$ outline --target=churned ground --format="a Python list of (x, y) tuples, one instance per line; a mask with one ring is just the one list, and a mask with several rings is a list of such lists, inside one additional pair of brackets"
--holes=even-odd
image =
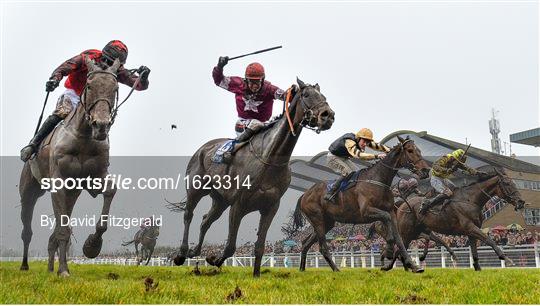
[(66, 279), (57, 277), (55, 273), (51, 274), (46, 271), (46, 264), (42, 262), (30, 262), (30, 271), (19, 271), (19, 263), (2, 262), (0, 267), (1, 277), (1, 288), (0, 303), (7, 304), (43, 303), (48, 304), (66, 303), (73, 304), (161, 304), (195, 303), (221, 304), (225, 303), (290, 304), (340, 304), (344, 303), (365, 304), (426, 304), (433, 303), (456, 304), (533, 304), (540, 303), (540, 269), (486, 269), (479, 273), (472, 270), (444, 269), (428, 269), (424, 274), (411, 274), (399, 269), (384, 273), (376, 269), (345, 269), (339, 273), (333, 273), (328, 268), (314, 269), (301, 273), (294, 269), (275, 268), (265, 269), (259, 279), (252, 278), (250, 268), (224, 267), (221, 271), (208, 267), (201, 267), (199, 273), (193, 273), (193, 267), (146, 267), (103, 265), (70, 265), (71, 277)]

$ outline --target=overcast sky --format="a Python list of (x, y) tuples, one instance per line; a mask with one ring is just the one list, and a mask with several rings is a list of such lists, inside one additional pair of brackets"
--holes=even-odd
[[(149, 90), (134, 94), (122, 109), (110, 134), (111, 156), (190, 156), (207, 140), (219, 137), (233, 137), (236, 114), (233, 95), (214, 85), (210, 72), (221, 54), (232, 56), (282, 44), (283, 49), (229, 62), (224, 71), (228, 75), (243, 75), (246, 64), (259, 60), (266, 68), (267, 80), (283, 88), (292, 84), (297, 76), (309, 83), (319, 83), (337, 117), (332, 129), (318, 135), (307, 130), (303, 133), (294, 151), (294, 155), (313, 155), (326, 149), (334, 139), (346, 132), (354, 132), (363, 127), (371, 127), (377, 140), (397, 130), (427, 131), (431, 134), (460, 142), (467, 140), (477, 147), (490, 150), (490, 136), (488, 126), (492, 106), (499, 111), (502, 141), (508, 141), (508, 134), (539, 127), (538, 72), (538, 5), (536, 1), (504, 2), (422, 2), (392, 1), (344, 3), (238, 3), (153, 2), (149, 3), (91, 2), (80, 3), (1, 2), (1, 90), (1, 156), (14, 156), (32, 137), (45, 95), (44, 85), (51, 73), (60, 63), (86, 49), (101, 48), (112, 39), (122, 39), (129, 47), (128, 69), (146, 65), (152, 69)], [(17, 176), (10, 174), (9, 180), (3, 180), (3, 201), (3, 236), (15, 247), (20, 247), (20, 220), (11, 216), (19, 213), (16, 191)], [(280, 224), (300, 193), (289, 190), (269, 234), (269, 240), (280, 238)], [(223, 217), (209, 234), (209, 241), (224, 241), (227, 217)], [(181, 216), (169, 218), (177, 234), (163, 237), (163, 244), (178, 244)], [(258, 216), (250, 215), (242, 226), (251, 234), (240, 239), (253, 240)], [(540, 155), (538, 148), (513, 144), (513, 152), (519, 155)], [(143, 203), (134, 203), (130, 208), (140, 217), (156, 210)], [(75, 214), (99, 212), (101, 200), (90, 200), (95, 207), (80, 205)], [(44, 116), (49, 116), (62, 90), (61, 86), (50, 97)], [(32, 248), (44, 249), (49, 231), (40, 232)], [(192, 224), (192, 242), (197, 235), (201, 216), (205, 208), (200, 208)], [(48, 194), (39, 200), (44, 203), (36, 213), (52, 213)], [(128, 207), (116, 202), (112, 213), (120, 214)], [(107, 239), (117, 241), (132, 234), (122, 233), (114, 239), (112, 230)], [(153, 203), (162, 209), (162, 195), (158, 194)], [(274, 114), (279, 114), (282, 105), (276, 101)], [(6, 231), (5, 222), (13, 222), (13, 230)], [(9, 201), (9, 216), (5, 215), (5, 201)], [(121, 98), (127, 94), (128, 88), (123, 86)], [(170, 130), (171, 124), (176, 124), (178, 129)]]
[[(149, 90), (136, 93), (123, 107), (111, 135), (111, 155), (190, 155), (203, 143), (212, 138), (234, 136), (235, 108), (233, 95), (212, 84), (211, 71), (220, 55), (235, 55), (283, 44), (283, 49), (230, 62), (224, 72), (229, 75), (242, 75), (246, 65), (252, 61), (260, 61), (266, 68), (268, 80), (283, 88), (292, 84), (297, 76), (309, 83), (319, 83), (331, 106), (336, 112), (336, 122), (332, 129), (319, 135), (309, 132), (303, 133), (293, 154), (312, 155), (326, 149), (331, 141), (345, 132), (370, 127), (378, 139), (399, 129), (425, 130), (434, 135), (462, 142), (466, 139), (475, 146), (490, 150), (489, 120), (492, 106), (498, 110), (501, 123), (501, 139), (508, 142), (508, 134), (539, 127), (538, 78), (538, 9), (535, 1), (507, 2), (367, 2), (353, 3), (303, 3), (285, 4), (277, 2), (255, 3), (120, 3), (116, 2), (54, 3), (2, 3), (2, 119), (1, 155), (16, 155), (32, 136), (45, 95), (44, 83), (60, 63), (86, 49), (101, 48), (111, 39), (121, 39), (128, 45), (130, 53), (126, 66), (130, 68), (146, 65), (152, 69)], [(512, 150), (519, 155), (540, 155), (537, 148), (514, 144)], [(59, 87), (50, 97), (45, 116), (50, 114), (63, 88)], [(275, 102), (275, 115), (281, 110), (281, 103)], [(170, 124), (177, 124), (178, 130), (170, 130)], [(121, 96), (128, 92), (125, 86)]]

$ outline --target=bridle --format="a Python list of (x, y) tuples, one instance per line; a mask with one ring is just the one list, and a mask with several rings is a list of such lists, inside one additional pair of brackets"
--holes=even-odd
[[(302, 88), (298, 93), (300, 96), (299, 101), (304, 111), (303, 117), (299, 124), (306, 129), (314, 130), (318, 135), (321, 131), (321, 128), (317, 126), (313, 127), (310, 125), (316, 125), (318, 119), (313, 110), (324, 104), (328, 104), (325, 99), (309, 107), (305, 101), (304, 97), (302, 94)], [(304, 88), (311, 87), (315, 86), (309, 85)]]
[[(106, 101), (109, 107), (109, 111), (111, 115), (110, 124), (108, 125), (112, 126), (118, 113), (118, 109), (127, 101), (133, 92), (140, 82), (141, 78), (144, 73), (138, 75), (138, 78), (134, 83), (130, 91), (124, 100), (119, 104), (119, 97), (118, 86), (116, 90), (114, 102), (106, 98), (99, 98), (93, 101), (88, 108), (85, 101), (85, 97), (88, 86), (88, 81), (83, 90), (81, 97), (81, 104), (83, 104), (86, 119), (89, 120), (91, 119), (90, 112), (95, 105), (100, 101)], [(87, 74), (87, 80), (91, 75), (100, 73), (103, 74), (108, 74), (114, 76), (117, 83), (117, 74), (106, 70), (95, 70)], [(136, 73), (137, 69), (129, 70), (130, 74)]]
[[(318, 135), (321, 131), (320, 127), (312, 127), (308, 124), (312, 124), (314, 120), (316, 125), (317, 117), (312, 110), (324, 104), (328, 104), (326, 100), (323, 100), (309, 107), (302, 94), (302, 91), (309, 87), (315, 87), (311, 85), (307, 85), (298, 91), (293, 99), (298, 99), (302, 108), (304, 111), (303, 117), (300, 123), (301, 127), (309, 129), (314, 130)], [(273, 163), (269, 162), (256, 152), (252, 142), (252, 137), (248, 141), (250, 149), (255, 157), (262, 163), (268, 166), (279, 167), (285, 166), (289, 164), (289, 160), (281, 163)], [(290, 131), (294, 137), (296, 135), (292, 127)], [(284, 111), (286, 108), (287, 101), (284, 101)], [(290, 120), (288, 112), (285, 120)], [(299, 94), (300, 98), (296, 98)], [(264, 143), (264, 137), (263, 140)]]
[(405, 141), (401, 142), (400, 143), (400, 148), (403, 153), (401, 154), (405, 154), (406, 160), (406, 162), (400, 167), (393, 167), (387, 164), (382, 159), (380, 162), (383, 166), (392, 170), (397, 171), (401, 169), (401, 168), (405, 168), (412, 172), (416, 174), (420, 173), (419, 172), (415, 165), (423, 159), (419, 158), (417, 161), (412, 161), (404, 152), (404, 146), (408, 143), (414, 141), (411, 139), (406, 139)]
[[(520, 192), (517, 189), (513, 190), (508, 190), (508, 187), (506, 186), (505, 179), (500, 173), (497, 173), (498, 178), (497, 182), (497, 186), (500, 188), (503, 194), (503, 198), (499, 197), (501, 201), (508, 203), (514, 203), (515, 211), (523, 207), (517, 207), (517, 202), (518, 204), (522, 200), (516, 195)], [(480, 189), (482, 193), (488, 197), (490, 200), (494, 197), (490, 195), (483, 189)]]
[[(85, 115), (86, 120), (90, 121), (91, 117), (90, 111), (101, 101), (105, 101), (109, 107), (109, 112), (111, 115), (110, 126), (114, 121), (114, 117), (112, 113), (118, 103), (118, 88), (116, 88), (115, 101), (111, 101), (110, 99), (101, 97), (94, 100), (92, 102), (89, 106), (86, 100), (86, 93), (88, 89), (88, 81), (83, 90), (81, 97), (81, 103), (83, 107)], [(105, 74), (112, 75), (117, 83), (117, 75), (109, 71), (103, 70), (95, 70), (97, 71), (92, 71), (87, 74), (87, 80), (91, 76), (95, 74)]]

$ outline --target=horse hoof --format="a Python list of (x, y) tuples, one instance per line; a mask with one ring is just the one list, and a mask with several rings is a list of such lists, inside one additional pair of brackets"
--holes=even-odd
[(62, 271), (64, 272), (59, 272), (58, 275), (59, 277), (66, 278), (70, 277), (70, 273), (67, 271)]
[(208, 264), (212, 266), (219, 267), (219, 265), (217, 263), (217, 257), (215, 256), (207, 256), (209, 257), (205, 257), (207, 258), (205, 259)]
[(508, 266), (513, 266), (515, 265), (513, 261), (514, 260), (512, 260), (509, 258), (505, 258), (504, 261), (505, 261), (505, 265)]
[(473, 266), (476, 272), (477, 271), (481, 271), (481, 268), (479, 264), (473, 264)]
[(384, 266), (379, 269), (382, 271), (388, 271), (392, 269), (392, 267), (390, 267)]
[(186, 257), (178, 255), (173, 259), (174, 264), (177, 266), (183, 265), (186, 259)]
[(101, 250), (101, 249), (103, 241), (102, 237), (96, 238), (94, 234), (90, 234), (92, 235), (89, 235), (84, 244), (83, 249), (83, 254), (88, 258), (94, 258), (98, 256)]
[(424, 271), (424, 269), (423, 268), (414, 266), (414, 267), (411, 268), (412, 272), (415, 273), (423, 273)]
[(29, 270), (29, 266), (27, 265), (21, 265), (20, 270), (23, 271), (28, 271)]

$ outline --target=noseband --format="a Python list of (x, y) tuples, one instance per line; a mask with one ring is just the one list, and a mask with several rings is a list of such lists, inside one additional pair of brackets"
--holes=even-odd
[[(83, 89), (83, 93), (81, 99), (81, 103), (84, 109), (86, 120), (90, 120), (91, 116), (90, 115), (90, 111), (96, 106), (98, 102), (102, 101), (106, 101), (109, 108), (109, 112), (111, 113), (115, 106), (118, 102), (118, 88), (116, 89), (115, 100), (116, 101), (112, 101), (106, 98), (98, 98), (93, 101), (90, 105), (87, 105), (86, 100), (86, 94), (88, 87), (88, 81)], [(105, 74), (112, 75), (116, 81), (117, 75), (109, 71), (103, 70), (98, 70), (96, 71), (92, 71), (87, 74), (87, 80), (91, 76), (95, 74)], [(110, 119), (112, 123), (114, 120), (114, 117)]]
[[(321, 101), (310, 107), (307, 104), (304, 99), (303, 95), (301, 94), (302, 90), (300, 90), (298, 94), (300, 94), (300, 103), (304, 111), (303, 117), (300, 123), (301, 126), (308, 129), (312, 130), (319, 134), (321, 131), (320, 127), (313, 127), (309, 125), (313, 123), (314, 120), (316, 126), (317, 117), (314, 112), (313, 109), (314, 109), (326, 103), (327, 104), (326, 100)], [(312, 87), (314, 86), (309, 86)]]

